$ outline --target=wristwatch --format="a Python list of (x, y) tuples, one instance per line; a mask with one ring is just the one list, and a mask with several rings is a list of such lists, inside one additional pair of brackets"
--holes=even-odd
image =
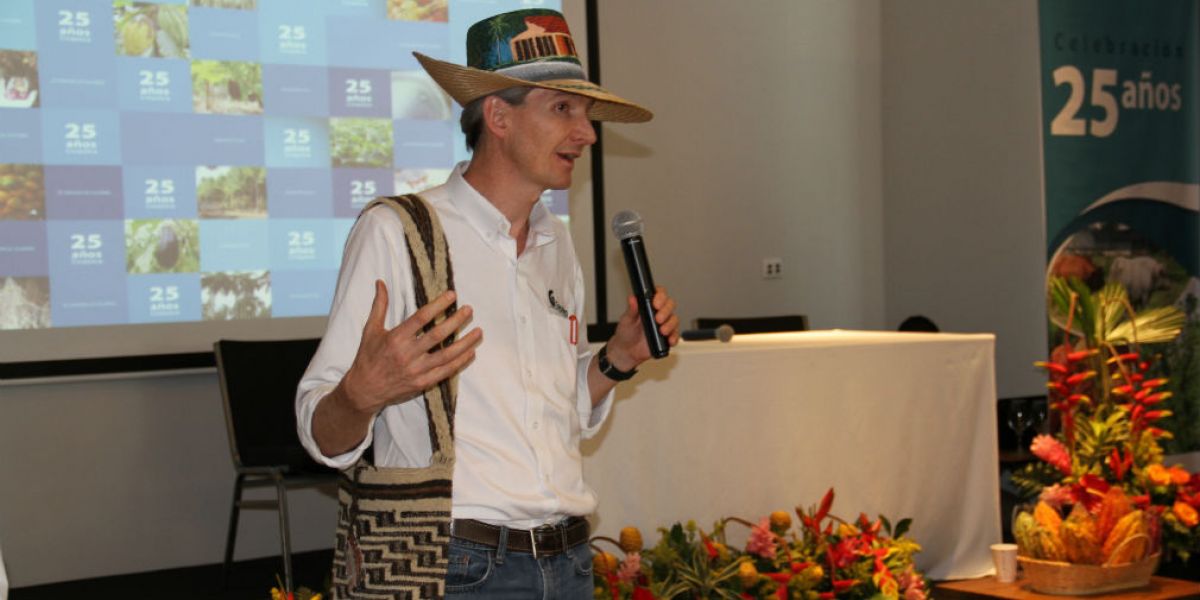
[(624, 381), (633, 377), (637, 372), (636, 368), (629, 371), (623, 371), (618, 369), (608, 360), (607, 351), (607, 344), (598, 352), (598, 367), (601, 373), (610, 379), (616, 381)]

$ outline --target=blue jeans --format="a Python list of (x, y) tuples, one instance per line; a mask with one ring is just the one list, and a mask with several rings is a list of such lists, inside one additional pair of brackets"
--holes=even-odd
[(479, 599), (514, 600), (591, 600), (593, 596), (592, 553), (586, 542), (570, 548), (559, 554), (535, 559), (531, 553), (506, 551), (502, 542), (499, 549), (452, 538), (449, 549), (449, 565), (446, 583), (447, 598), (459, 600)]

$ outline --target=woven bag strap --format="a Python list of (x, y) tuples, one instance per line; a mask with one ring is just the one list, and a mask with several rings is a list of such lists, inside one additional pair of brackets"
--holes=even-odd
[[(416, 307), (421, 307), (447, 290), (454, 290), (452, 266), (447, 241), (435, 211), (424, 199), (414, 193), (405, 196), (376, 198), (364, 208), (364, 212), (378, 205), (387, 205), (395, 211), (403, 225), (411, 267)], [(452, 461), (454, 456), (453, 427), (457, 388), (457, 374), (441, 381), (424, 392), (434, 462)], [(424, 334), (457, 311), (457, 301), (423, 328)], [(430, 352), (451, 345), (457, 336), (452, 333)]]

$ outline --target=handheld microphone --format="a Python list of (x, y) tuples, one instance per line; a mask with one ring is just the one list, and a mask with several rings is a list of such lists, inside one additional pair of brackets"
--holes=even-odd
[(641, 217), (633, 210), (624, 210), (615, 215), (612, 222), (613, 233), (620, 241), (633, 292), (636, 299), (644, 332), (651, 354), (655, 358), (663, 358), (669, 354), (669, 344), (659, 330), (654, 318), (653, 298), (656, 290), (652, 277), (645, 249), (645, 243), (642, 236), (643, 227)]
[(718, 340), (723, 343), (728, 342), (733, 338), (735, 331), (733, 327), (727, 324), (723, 324), (716, 328), (686, 330), (680, 333), (682, 339), (688, 341)]

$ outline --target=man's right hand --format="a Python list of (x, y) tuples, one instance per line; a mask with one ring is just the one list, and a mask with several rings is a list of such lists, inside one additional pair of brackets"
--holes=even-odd
[(327, 457), (346, 452), (361, 442), (372, 418), (387, 405), (408, 400), (461, 370), (473, 359), (475, 349), (482, 339), (482, 331), (476, 327), (446, 347), (429, 352), (471, 320), (472, 308), (463, 305), (427, 333), (422, 333), (423, 328), (450, 307), (456, 297), (454, 291), (448, 291), (435, 298), (393, 329), (386, 329), (385, 320), (388, 309), (388, 290), (382, 281), (377, 280), (374, 298), (353, 363), (336, 389), (319, 403), (313, 417), (313, 436)]

